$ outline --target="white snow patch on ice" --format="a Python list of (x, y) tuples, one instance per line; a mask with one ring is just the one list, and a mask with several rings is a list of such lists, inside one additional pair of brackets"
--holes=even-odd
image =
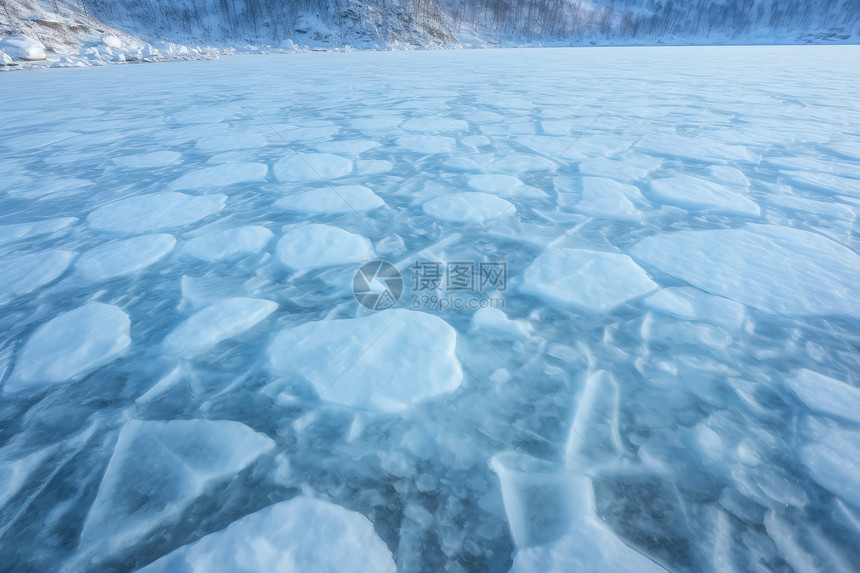
[(404, 410), (420, 401), (452, 392), (460, 385), (462, 370), (455, 354), (457, 336), (455, 330), (444, 320), (429, 314), (401, 309), (393, 309), (363, 318), (309, 322), (280, 332), (268, 349), (271, 365), (279, 374), (303, 376), (312, 382), (322, 399), (356, 408), (384, 412), (396, 412)]

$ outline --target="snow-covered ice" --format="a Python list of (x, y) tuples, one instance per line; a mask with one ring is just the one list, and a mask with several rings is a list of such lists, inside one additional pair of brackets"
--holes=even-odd
[[(0, 148), (0, 569), (43, 571), (392, 570), (413, 571), (852, 571), (860, 560), (860, 358), (860, 244), (856, 227), (860, 198), (860, 72), (857, 46), (726, 47), (363, 52), (241, 56), (206, 61), (4, 74)], [(400, 299), (390, 310), (371, 312), (351, 292), (360, 265), (379, 259), (401, 272), (374, 277), (373, 292)], [(105, 44), (108, 31), (93, 36), (93, 56), (104, 62), (128, 51)], [(474, 285), (447, 281), (455, 267), (471, 269)]]

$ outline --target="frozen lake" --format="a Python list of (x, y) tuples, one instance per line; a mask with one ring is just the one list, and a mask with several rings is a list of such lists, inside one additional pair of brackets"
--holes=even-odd
[(860, 562), (860, 254), (860, 46), (822, 47), (617, 48), (308, 54), (234, 57), (213, 61), (27, 71), (0, 78), (0, 569), (52, 571), (522, 571), (853, 571)]

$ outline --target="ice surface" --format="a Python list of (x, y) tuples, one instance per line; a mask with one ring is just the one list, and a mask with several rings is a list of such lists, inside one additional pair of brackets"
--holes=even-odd
[(130, 321), (128, 316), (118, 307), (101, 303), (90, 303), (59, 315), (42, 325), (30, 336), (17, 359), (14, 371), (4, 386), (4, 392), (16, 392), (55, 383), (79, 379), (120, 356), (131, 342), (129, 335)]
[(57, 232), (66, 229), (77, 222), (77, 219), (72, 217), (66, 217), (62, 218), (52, 219), (27, 223), (20, 223), (0, 226), (0, 245), (11, 243), (25, 239), (38, 236)]
[(499, 217), (513, 215), (517, 209), (508, 201), (497, 196), (484, 193), (472, 192), (464, 192), (446, 195), (432, 199), (423, 205), (423, 210), (429, 215), (441, 220), (460, 223), (481, 224), (491, 223)]
[(84, 525), (81, 535), (82, 547), (97, 559), (110, 554), (179, 519), (184, 509), (203, 493), (241, 471), (274, 445), (273, 440), (235, 421), (177, 420), (164, 422), (131, 420), (123, 425), (112, 456)]
[(274, 235), (268, 228), (260, 226), (244, 226), (231, 228), (190, 239), (183, 247), (183, 252), (201, 260), (213, 262), (229, 259), (243, 255), (258, 253), (269, 243)]
[(0, 306), (16, 297), (31, 293), (38, 288), (51, 282), (63, 274), (70, 265), (76, 254), (70, 251), (56, 250), (48, 250), (25, 255), (0, 259)]
[(177, 190), (199, 189), (204, 190), (215, 187), (220, 187), (243, 183), (259, 182), (264, 181), (268, 172), (268, 165), (259, 163), (229, 163), (221, 165), (203, 168), (184, 174), (170, 185), (172, 189)]
[(825, 315), (830, 314), (860, 316), (860, 294), (855, 287), (860, 281), (860, 257), (849, 249), (818, 234), (786, 227), (759, 225), (748, 225), (737, 229), (669, 233), (646, 238), (633, 247), (631, 254), (642, 263), (684, 280), (701, 289), (774, 314), (797, 315)]
[(575, 211), (597, 217), (602, 217), (633, 221), (641, 220), (641, 213), (631, 200), (642, 199), (638, 189), (634, 186), (622, 184), (610, 179), (587, 177), (582, 179), (583, 192), (581, 200), (575, 205)]
[(123, 233), (144, 233), (171, 229), (191, 224), (223, 209), (226, 203), (226, 196), (219, 194), (196, 196), (173, 192), (160, 192), (151, 194), (128, 197), (98, 208), (88, 215), (87, 222), (93, 229)]
[(276, 254), (281, 263), (294, 270), (303, 270), (342, 264), (368, 261), (373, 255), (373, 250), (369, 240), (362, 236), (332, 226), (319, 224), (310, 224), (295, 228), (285, 233), (277, 243)]
[(237, 336), (250, 329), (270, 315), (277, 307), (277, 303), (267, 300), (247, 298), (231, 298), (211, 305), (195, 313), (167, 336), (163, 343), (166, 351), (173, 355), (190, 358), (208, 350), (223, 341)]
[(517, 549), (511, 572), (625, 571), (634, 572), (664, 572), (664, 569), (617, 538), (595, 513), (592, 487), (588, 478), (569, 473), (545, 461), (507, 451), (494, 457), (490, 463), (500, 480), (506, 512)]
[[(857, 46), (402, 51), (238, 56), (213, 61), (4, 74), (0, 149), (0, 503), (0, 562), (19, 571), (135, 571), (164, 557), (163, 569), (260, 567), (268, 572), (300, 554), (336, 560), (335, 567), (441, 571), (649, 570), (659, 565), (674, 572), (776, 570), (853, 571), (860, 559), (857, 469), (860, 246), (857, 235), (860, 71)], [(401, 271), (404, 291), (394, 309), (374, 313), (360, 306), (349, 287), (360, 264), (380, 257)], [(419, 290), (414, 262), (475, 262), (475, 291)], [(479, 263), (507, 263), (507, 285), (479, 285)], [(486, 309), (420, 306), (432, 298), (495, 303)], [(275, 511), (296, 496), (328, 509)], [(101, 304), (122, 310), (107, 312), (64, 313)], [(98, 59), (114, 58), (97, 35)], [(339, 549), (360, 538), (355, 554)]]
[(367, 187), (360, 185), (340, 185), (331, 187), (325, 187), (302, 192), (291, 193), (275, 202), (273, 207), (287, 211), (314, 214), (329, 213), (366, 212), (380, 207), (385, 204), (384, 200)]
[(457, 333), (446, 321), (427, 313), (396, 309), (362, 318), (310, 322), (279, 332), (268, 349), (272, 367), (281, 375), (303, 376), (312, 382), (322, 399), (360, 409), (383, 412), (399, 412), (423, 400), (453, 392), (462, 380), (461, 366), (455, 354)]
[(322, 179), (327, 181), (348, 175), (353, 171), (353, 162), (343, 157), (331, 154), (321, 153), (302, 153), (301, 156), (289, 150), (287, 155), (275, 163), (273, 167), (275, 175), (279, 181), (288, 182), (317, 181)]
[(731, 190), (723, 185), (696, 177), (683, 175), (675, 177), (651, 181), (650, 190), (650, 196), (664, 204), (673, 205), (686, 209), (703, 210), (719, 213), (724, 213), (757, 216), (761, 213), (758, 205), (741, 194)]
[(335, 573), (343, 571), (378, 573), (395, 572), (396, 568), (390, 551), (376, 534), (370, 521), (360, 514), (327, 502), (304, 497), (299, 497), (269, 507), (235, 521), (223, 530), (208, 535), (190, 545), (181, 548), (139, 571), (149, 573), (184, 571), (202, 573), (235, 572), (313, 571), (323, 573)]
[(843, 418), (850, 421), (860, 423), (860, 389), (822, 374), (805, 369), (801, 369), (786, 379), (786, 384), (808, 408), (816, 412)]
[(836, 427), (821, 426), (810, 419), (806, 424), (811, 427), (805, 432), (811, 441), (800, 449), (800, 459), (810, 474), (817, 482), (854, 507), (860, 509), (860, 432)]
[(113, 163), (120, 167), (131, 169), (142, 169), (163, 167), (177, 164), (181, 162), (182, 156), (180, 152), (165, 150), (163, 151), (155, 151), (148, 153), (119, 156), (112, 159)]
[(649, 308), (674, 315), (687, 320), (707, 322), (732, 331), (740, 329), (743, 323), (745, 312), (743, 305), (724, 298), (710, 295), (697, 289), (686, 287), (673, 287), (663, 289), (645, 299), (645, 303)]
[(522, 292), (546, 299), (551, 303), (565, 307), (575, 307), (594, 312), (605, 312), (629, 300), (656, 290), (657, 286), (644, 271), (635, 264), (631, 258), (625, 255), (579, 249), (560, 248), (548, 251), (537, 257), (525, 271)]
[(83, 276), (88, 281), (96, 282), (134, 273), (154, 264), (163, 258), (172, 251), (176, 243), (176, 239), (170, 234), (154, 234), (141, 236), (109, 243), (91, 249), (82, 254), (75, 262), (75, 270)]

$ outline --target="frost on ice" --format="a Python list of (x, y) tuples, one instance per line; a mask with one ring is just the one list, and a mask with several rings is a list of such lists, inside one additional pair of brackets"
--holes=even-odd
[(130, 320), (126, 314), (116, 306), (99, 303), (91, 303), (61, 314), (39, 327), (27, 341), (16, 363), (15, 369), (4, 387), (5, 392), (16, 392), (34, 387), (81, 378), (118, 357), (131, 343), (129, 336)]
[(371, 411), (397, 412), (423, 400), (455, 391), (462, 380), (462, 370), (455, 353), (457, 336), (455, 330), (443, 320), (430, 314), (400, 309), (393, 309), (362, 318), (339, 320), (313, 321), (279, 332), (268, 349), (272, 367), (283, 376), (302, 376), (310, 381), (324, 400)]
[(210, 534), (195, 542), (179, 549), (142, 569), (141, 573), (171, 573), (177, 571), (193, 573), (231, 573), (235, 571), (263, 572), (288, 571), (311, 571), (323, 573), (350, 571), (365, 573), (394, 573), (396, 569), (391, 553), (376, 534), (370, 521), (360, 514), (327, 502), (304, 497), (298, 497), (271, 506), (237, 520), (223, 530)]

